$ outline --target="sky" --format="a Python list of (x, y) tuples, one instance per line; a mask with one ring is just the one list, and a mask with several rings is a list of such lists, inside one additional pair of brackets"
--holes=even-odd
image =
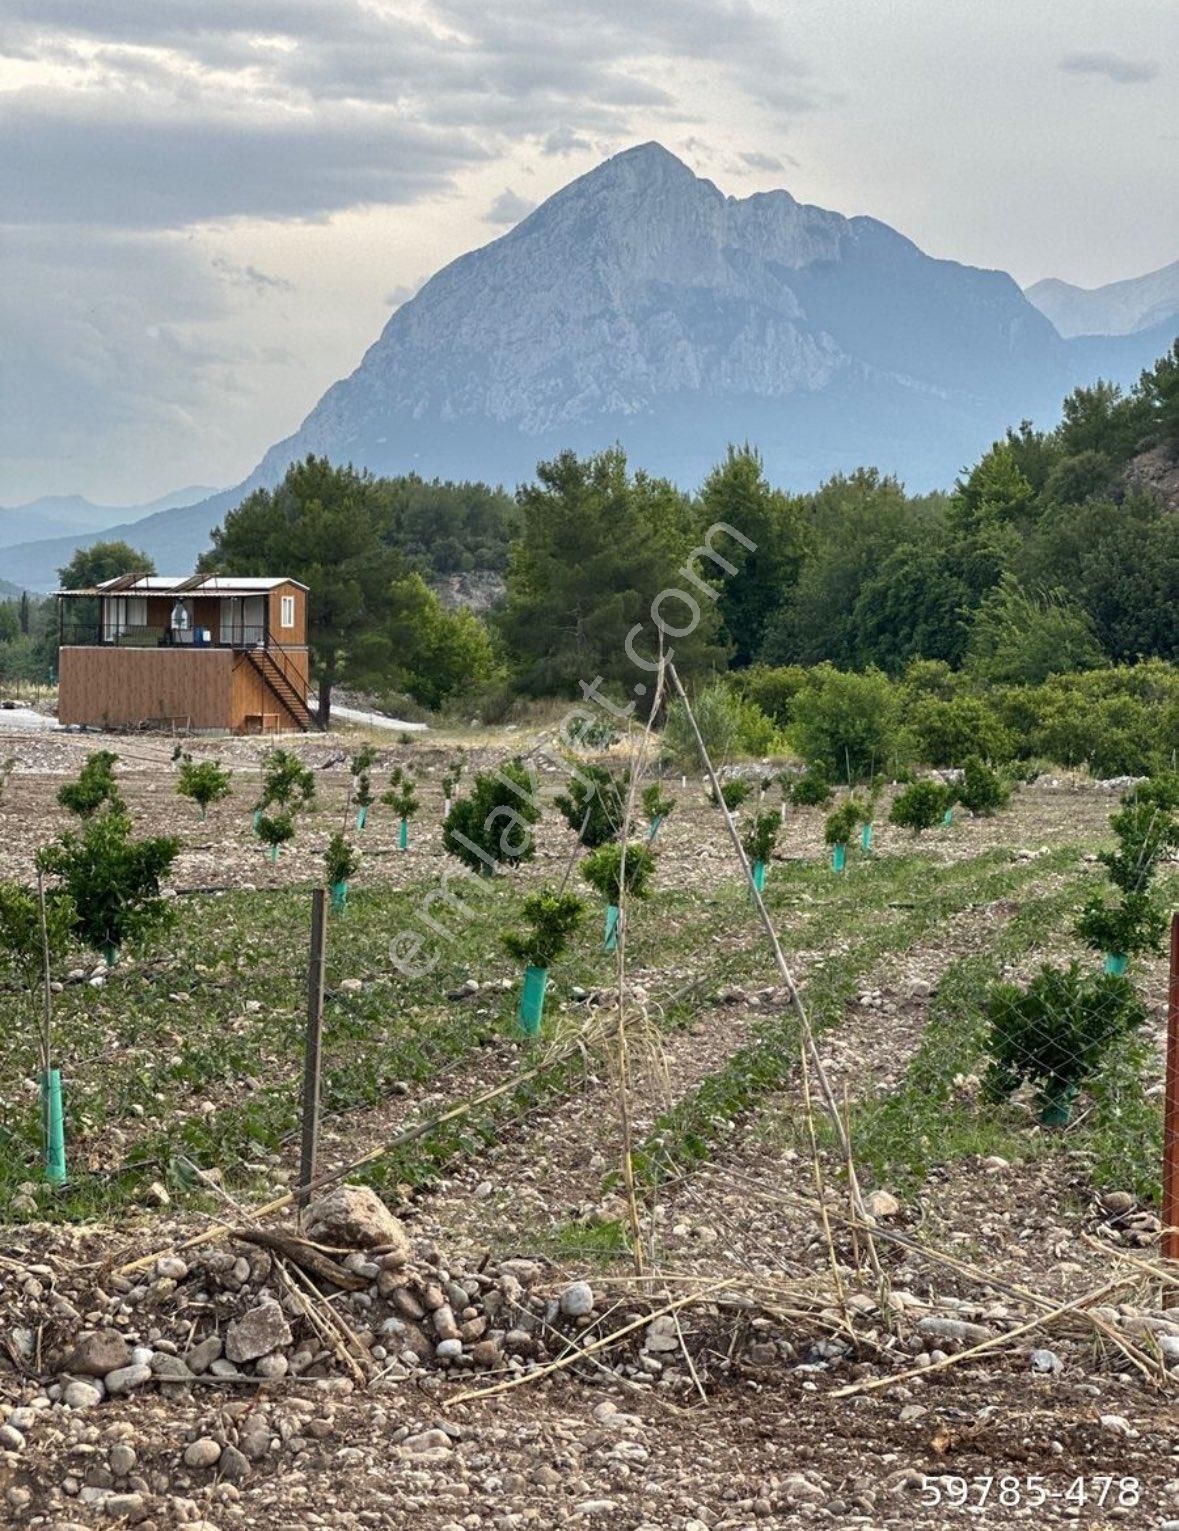
[(293, 431), (327, 386), (353, 369), (396, 307), (447, 261), (498, 236), (553, 191), (616, 151), (655, 138), (732, 196), (784, 186), (801, 201), (885, 220), (935, 255), (1010, 271), (1022, 285), (1048, 275), (1089, 286), (1137, 275), (1179, 259), (1179, 111), (1175, 110), (1179, 6), (1171, 0), (566, 0), (4, 0), (0, 10), (0, 505), (73, 492), (110, 505), (140, 504), (190, 482), (226, 486), (243, 479), (270, 444)]

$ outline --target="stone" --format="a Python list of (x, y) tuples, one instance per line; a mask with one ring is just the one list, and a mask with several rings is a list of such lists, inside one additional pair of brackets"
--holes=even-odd
[(222, 1450), (218, 1465), (221, 1478), (232, 1483), (239, 1483), (249, 1477), (251, 1471), (250, 1462), (246, 1455), (234, 1445), (226, 1445)]
[(213, 1362), (221, 1357), (224, 1343), (219, 1335), (210, 1335), (189, 1351), (185, 1359), (189, 1370), (196, 1375), (203, 1374)]
[(150, 1365), (132, 1364), (109, 1372), (103, 1380), (108, 1395), (115, 1396), (127, 1393), (151, 1380), (153, 1374)]
[(68, 1373), (81, 1376), (102, 1377), (113, 1371), (127, 1366), (131, 1360), (131, 1352), (124, 1337), (117, 1331), (108, 1329), (89, 1332), (80, 1337), (64, 1369)]
[(128, 1476), (134, 1469), (137, 1463), (137, 1454), (132, 1446), (124, 1442), (117, 1442), (111, 1449), (109, 1456), (110, 1469), (116, 1478)]
[(408, 1436), (400, 1445), (400, 1452), (412, 1455), (420, 1455), (435, 1452), (450, 1452), (454, 1447), (450, 1436), (441, 1428), (432, 1428)]
[(188, 1276), (188, 1267), (185, 1261), (175, 1256), (163, 1256), (156, 1263), (156, 1276), (169, 1279), (178, 1282), (183, 1281)]
[(1133, 1211), (1136, 1201), (1133, 1195), (1124, 1191), (1111, 1191), (1102, 1196), (1101, 1204), (1105, 1212), (1114, 1218), (1124, 1216)]
[(103, 1508), (108, 1516), (117, 1519), (135, 1520), (143, 1517), (145, 1506), (144, 1496), (137, 1492), (111, 1493), (103, 1499)]
[(565, 1288), (560, 1295), (559, 1303), (560, 1311), (564, 1316), (574, 1318), (585, 1316), (593, 1311), (594, 1303), (594, 1295), (591, 1286), (586, 1281), (578, 1281)]
[(871, 1191), (864, 1201), (865, 1209), (870, 1216), (878, 1219), (891, 1218), (897, 1216), (901, 1210), (900, 1201), (888, 1191), (881, 1189)]
[(413, 1293), (406, 1288), (402, 1287), (392, 1293), (393, 1306), (406, 1318), (419, 1321), (425, 1317), (425, 1307)]
[(462, 1341), (457, 1338), (450, 1338), (440, 1341), (435, 1348), (435, 1355), (440, 1361), (449, 1362), (459, 1359), (463, 1353)]
[(310, 1240), (331, 1245), (370, 1248), (388, 1246), (386, 1264), (391, 1256), (404, 1264), (411, 1256), (411, 1245), (403, 1225), (369, 1187), (342, 1184), (311, 1203), (306, 1213), (306, 1234)]
[(25, 1441), (23, 1434), (13, 1426), (7, 1423), (0, 1426), (0, 1450), (13, 1452), (24, 1449)]
[(488, 1339), (479, 1341), (473, 1345), (471, 1352), (472, 1359), (476, 1365), (493, 1367), (499, 1364), (503, 1353), (497, 1340)]
[(444, 1304), (433, 1311), (432, 1316), (433, 1327), (438, 1338), (443, 1341), (454, 1340), (459, 1337), (459, 1327), (450, 1304)]
[(286, 1356), (280, 1352), (275, 1352), (262, 1357), (255, 1363), (255, 1375), (268, 1379), (277, 1379), (287, 1375), (289, 1368), (289, 1362)]
[(681, 1346), (674, 1318), (670, 1315), (663, 1315), (652, 1320), (648, 1326), (643, 1341), (643, 1347), (647, 1352), (663, 1353), (675, 1351)]
[(975, 1345), (993, 1338), (992, 1331), (980, 1325), (956, 1319), (935, 1315), (919, 1318), (916, 1328), (918, 1333), (925, 1337), (956, 1340), (969, 1345)]
[(150, 1368), (153, 1375), (163, 1383), (183, 1383), (193, 1381), (194, 1374), (188, 1365), (178, 1357), (164, 1353), (158, 1353), (153, 1356)]
[(101, 1402), (104, 1395), (102, 1388), (94, 1383), (80, 1380), (73, 1380), (66, 1384), (62, 1394), (62, 1400), (69, 1409), (79, 1410), (92, 1407)]
[(238, 1364), (257, 1359), (290, 1344), (293, 1336), (281, 1306), (274, 1299), (264, 1299), (227, 1327), (225, 1342), (225, 1354), (228, 1360)]
[(1044, 1374), (1057, 1374), (1063, 1370), (1063, 1364), (1055, 1352), (1045, 1349), (1035, 1349), (1030, 1352), (1029, 1361), (1032, 1370)]
[(206, 1436), (193, 1441), (184, 1451), (184, 1464), (193, 1469), (205, 1469), (216, 1465), (221, 1457), (223, 1448), (214, 1438)]
[(1100, 1424), (1105, 1430), (1123, 1437), (1132, 1437), (1137, 1434), (1126, 1418), (1116, 1414), (1106, 1414), (1100, 1416)]

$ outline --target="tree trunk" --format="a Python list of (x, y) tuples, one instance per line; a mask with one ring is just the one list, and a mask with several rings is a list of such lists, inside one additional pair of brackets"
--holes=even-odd
[(322, 728), (327, 729), (330, 725), (331, 694), (334, 678), (334, 666), (326, 667), (321, 671), (318, 687), (318, 714), (320, 722)]

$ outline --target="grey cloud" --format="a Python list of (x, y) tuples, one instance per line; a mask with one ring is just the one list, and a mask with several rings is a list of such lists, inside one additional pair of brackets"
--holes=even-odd
[(783, 161), (775, 155), (758, 151), (741, 152), (739, 157), (743, 163), (752, 169), (770, 172), (779, 172), (785, 168)]
[(570, 127), (561, 127), (550, 132), (544, 139), (541, 145), (541, 151), (545, 156), (564, 155), (579, 151), (589, 151), (592, 146), (589, 140), (579, 135)]
[(519, 195), (509, 188), (505, 188), (494, 200), (484, 216), (484, 221), (495, 226), (515, 225), (535, 209), (536, 203)]
[(1132, 60), (1110, 52), (1082, 52), (1067, 55), (1060, 63), (1060, 69), (1065, 72), (1099, 75), (1119, 84), (1146, 83), (1156, 78), (1160, 71), (1157, 63), (1147, 60)]
[(240, 265), (220, 256), (215, 256), (211, 263), (214, 269), (232, 284), (261, 293), (271, 291), (294, 291), (292, 282), (282, 278), (273, 276), (261, 271), (252, 264)]
[(439, 131), (405, 123), (394, 114), (327, 109), (314, 114), (224, 115), (204, 119), (175, 115), (158, 103), (146, 107), (109, 98), (101, 111), (95, 101), (60, 101), (46, 93), (26, 91), (0, 96), (0, 207), (6, 222), (30, 224), (74, 223), (139, 228), (174, 228), (244, 216), (284, 219), (312, 218), (363, 204), (408, 202), (445, 187), (455, 169), (483, 160), (487, 153), (468, 133)]

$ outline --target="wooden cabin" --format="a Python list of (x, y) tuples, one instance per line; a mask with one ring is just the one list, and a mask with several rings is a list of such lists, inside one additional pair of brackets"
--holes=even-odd
[(118, 728), (155, 727), (211, 732), (266, 733), (318, 727), (316, 715), (308, 706), (307, 586), (286, 577), (164, 576), (127, 573), (89, 589), (59, 591), (59, 721), (68, 724)]

